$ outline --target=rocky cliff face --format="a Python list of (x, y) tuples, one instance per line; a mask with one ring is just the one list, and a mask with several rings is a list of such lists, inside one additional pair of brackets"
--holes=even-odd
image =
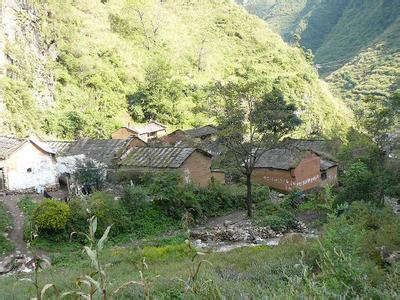
[(55, 60), (57, 53), (54, 45), (46, 42), (42, 35), (41, 30), (42, 23), (41, 14), (45, 12), (35, 7), (34, 1), (24, 0), (1, 0), (0, 39), (0, 74), (2, 81), (0, 87), (0, 112), (4, 117), (7, 112), (7, 108), (12, 107), (15, 98), (9, 97), (9, 86), (20, 81), (28, 84), (28, 92), (35, 101), (38, 107), (44, 108), (54, 106), (55, 81), (51, 69), (51, 62)]

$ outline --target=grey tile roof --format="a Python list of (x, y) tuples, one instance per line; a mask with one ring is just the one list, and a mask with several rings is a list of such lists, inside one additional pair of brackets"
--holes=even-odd
[(26, 140), (20, 139), (13, 137), (4, 136), (0, 136), (0, 159), (4, 159), (10, 154), (13, 152), (21, 146), (26, 142)]
[(288, 170), (296, 167), (304, 157), (308, 151), (301, 150), (297, 149), (271, 149), (264, 152), (258, 160), (255, 165), (256, 168), (271, 168), (275, 169)]
[(183, 131), (190, 137), (193, 138), (198, 138), (210, 135), (214, 135), (217, 134), (218, 131), (214, 126), (210, 125), (206, 125), (206, 126), (195, 128)]
[(111, 165), (115, 163), (121, 156), (125, 151), (130, 140), (126, 140), (110, 139), (106, 140), (86, 139), (77, 141), (68, 147), (61, 155), (66, 156), (84, 155), (88, 158), (92, 159), (100, 163), (103, 163), (107, 165)]
[(320, 166), (320, 170), (324, 171), (335, 166), (337, 166), (337, 163), (329, 160), (323, 159), (321, 159)]
[(329, 159), (330, 160), (335, 160), (334, 157), (335, 148), (337, 147), (336, 142), (329, 140), (316, 140), (296, 139), (287, 139), (282, 142), (278, 147), (285, 148), (296, 148), (302, 150), (310, 150), (316, 153), (321, 156)]
[(125, 158), (122, 159), (121, 166), (125, 167), (144, 168), (179, 168), (186, 160), (190, 155), (196, 151), (202, 151), (195, 148), (169, 147), (139, 147), (135, 148), (131, 148)]
[(60, 154), (66, 151), (74, 142), (66, 141), (43, 141), (42, 143), (46, 144), (49, 148), (53, 149), (54, 152), (58, 154)]
[(160, 123), (153, 121), (141, 127), (134, 128), (130, 127), (124, 127), (127, 128), (129, 130), (138, 134), (152, 133), (160, 131), (165, 130), (166, 126)]

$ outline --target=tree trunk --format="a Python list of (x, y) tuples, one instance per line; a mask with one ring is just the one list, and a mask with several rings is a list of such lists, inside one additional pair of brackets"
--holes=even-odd
[(379, 184), (378, 189), (378, 205), (382, 207), (384, 206), (385, 202), (385, 178), (384, 174), (385, 170), (384, 171), (386, 159), (386, 154), (384, 150), (383, 151), (381, 146), (380, 148), (379, 155), (379, 163), (377, 171), (378, 173), (378, 178)]
[(251, 177), (251, 173), (247, 173), (246, 176), (246, 180), (247, 194), (246, 201), (247, 213), (248, 217), (252, 217), (252, 186)]

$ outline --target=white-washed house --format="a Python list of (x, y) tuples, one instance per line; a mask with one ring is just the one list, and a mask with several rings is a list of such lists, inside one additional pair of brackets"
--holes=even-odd
[(14, 192), (23, 191), (52, 187), (58, 184), (57, 176), (55, 155), (54, 151), (45, 144), (41, 142), (29, 139), (19, 139), (14, 137), (4, 136), (0, 136), (0, 191)]

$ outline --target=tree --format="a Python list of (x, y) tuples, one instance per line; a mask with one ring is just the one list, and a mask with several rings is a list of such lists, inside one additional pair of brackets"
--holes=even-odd
[(170, 124), (180, 124), (182, 121), (182, 117), (177, 108), (178, 103), (184, 96), (185, 87), (181, 80), (173, 76), (171, 66), (169, 63), (162, 59), (158, 59), (146, 68), (145, 80), (143, 84), (140, 85), (138, 91), (130, 98), (130, 110), (134, 119), (141, 121), (156, 120)]
[(220, 98), (222, 110), (216, 110), (216, 117), (220, 127), (220, 138), (233, 162), (235, 166), (246, 178), (247, 195), (246, 200), (247, 213), (250, 218), (252, 215), (252, 173), (259, 158), (269, 149), (275, 146), (278, 141), (293, 130), (302, 122), (295, 114), (296, 108), (293, 104), (287, 104), (283, 95), (277, 88), (273, 88), (271, 92), (266, 93), (260, 92), (261, 81), (255, 80), (249, 80), (249, 78), (244, 78), (236, 82), (231, 82), (225, 85), (217, 84), (215, 88), (216, 95)]
[(377, 189), (379, 185), (374, 174), (370, 171), (365, 163), (359, 161), (352, 164), (341, 179), (343, 186), (338, 196), (339, 205), (346, 202), (351, 203), (355, 201), (376, 202), (377, 196)]
[(367, 98), (362, 104), (361, 108), (357, 112), (360, 127), (375, 145), (378, 150), (377, 161), (375, 169), (377, 179), (380, 184), (378, 185), (379, 189), (379, 201), (382, 206), (384, 203), (384, 175), (385, 171), (384, 168), (388, 155), (392, 149), (392, 132), (396, 131), (395, 128), (399, 126), (400, 104), (400, 93), (396, 92), (393, 96), (383, 99), (372, 97)]

